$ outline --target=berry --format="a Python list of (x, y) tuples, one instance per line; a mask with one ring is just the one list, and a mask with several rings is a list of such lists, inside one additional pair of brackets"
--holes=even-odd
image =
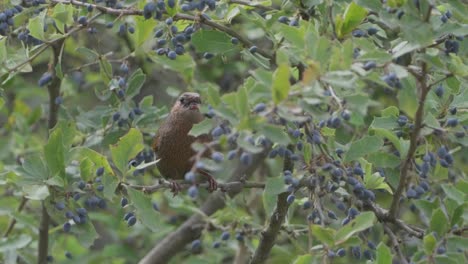
[(124, 215), (124, 219), (126, 222), (129, 218), (134, 216), (134, 213), (130, 212), (129, 212)]
[(114, 113), (112, 117), (113, 119), (113, 121), (118, 121), (119, 120), (121, 116), (119, 112), (115, 112), (117, 113)]
[(398, 10), (397, 17), (398, 19), (402, 19), (400, 18), (406, 13), (402, 10), (400, 10), (399, 12)]
[(112, 28), (114, 24), (113, 22), (109, 22), (106, 24), (106, 28)]
[(372, 27), (367, 29), (367, 34), (369, 35), (373, 35), (377, 33), (378, 31), (378, 29)]
[(75, 210), (77, 211), (76, 212), (79, 214), (77, 215), (84, 216), (87, 214), (87, 210), (84, 208), (79, 208)]
[(365, 63), (363, 67), (364, 70), (369, 71), (371, 69), (372, 69), (376, 67), (376, 62), (374, 61), (369, 61)]
[(439, 98), (443, 97), (444, 93), (444, 87), (441, 85), (437, 86), (437, 87), (434, 92), (435, 92), (435, 93)]
[(341, 248), (336, 251), (336, 255), (340, 257), (344, 257), (346, 254), (346, 250), (343, 248)]
[(80, 193), (75, 193), (73, 197), (74, 201), (78, 201), (81, 197)]
[(128, 199), (126, 197), (122, 197), (121, 202), (121, 207), (125, 207), (128, 203)]
[(104, 167), (99, 167), (96, 171), (96, 176), (102, 176), (104, 172)]
[(304, 202), (303, 207), (304, 210), (311, 208), (312, 204), (311, 201), (308, 200)]
[(63, 231), (68, 233), (69, 231), (70, 233), (71, 228), (71, 224), (69, 222), (65, 222), (67, 223), (64, 223), (63, 227)]
[(170, 8), (174, 8), (175, 6), (175, 0), (168, 0), (167, 3)]
[(440, 17), (440, 18), (442, 22), (442, 23), (446, 23), (448, 20), (447, 16), (443, 15)]
[(216, 242), (213, 242), (213, 248), (219, 248), (221, 245), (222, 244), (218, 241), (214, 241)]
[(87, 5), (87, 10), (88, 12), (92, 12), (93, 10), (93, 6), (91, 5)]
[(47, 72), (45, 73), (41, 76), (41, 77), (38, 82), (38, 85), (41, 87), (47, 84), (52, 80), (53, 76), (51, 73)]
[(408, 189), (406, 193), (407, 198), (411, 199), (412, 198), (417, 198), (418, 196), (415, 190), (413, 189)]
[(192, 171), (188, 171), (184, 176), (184, 178), (185, 180), (190, 182), (194, 180), (195, 179), (195, 175)]
[(256, 53), (258, 49), (257, 46), (253, 46), (249, 48), (249, 52), (253, 54), (255, 54)]
[(78, 188), (82, 190), (86, 187), (86, 183), (84, 181), (80, 180), (78, 183)]
[(437, 251), (437, 254), (445, 254), (446, 252), (446, 248), (442, 245), (438, 247), (436, 251)]
[(400, 124), (398, 125), (402, 127), (406, 125), (408, 121), (408, 118), (405, 116), (404, 115), (400, 115), (397, 120), (397, 123)]
[(281, 23), (288, 24), (289, 22), (289, 18), (285, 16), (280, 16), (278, 19), (279, 22)]
[(120, 98), (126, 97), (125, 96), (125, 91), (121, 89), (120, 88), (117, 92), (117, 96)]
[(55, 104), (57, 105), (61, 105), (63, 102), (63, 98), (61, 96), (57, 96), (54, 101)]
[(299, 26), (299, 21), (296, 19), (294, 19), (290, 21), (289, 26), (295, 26), (295, 27)]
[(78, 21), (78, 23), (84, 26), (86, 26), (88, 24), (87, 17), (85, 16), (80, 16), (77, 21)]
[(119, 29), (118, 33), (120, 36), (124, 36), (126, 31), (126, 26), (125, 24), (121, 24), (119, 27)]
[(352, 255), (357, 259), (360, 259), (361, 257), (361, 248), (359, 246), (355, 246), (351, 248)]
[(215, 162), (219, 163), (223, 161), (224, 159), (224, 155), (222, 153), (218, 152), (213, 152), (211, 156), (211, 157)]
[(240, 233), (236, 233), (236, 237), (235, 235), (236, 240), (240, 241), (238, 242), (243, 242), (244, 240), (244, 236)]
[(358, 38), (364, 37), (366, 36), (366, 32), (360, 29), (357, 29), (352, 32), (352, 36)]
[(193, 199), (195, 199), (198, 195), (198, 190), (196, 186), (194, 185), (192, 185), (188, 190), (188, 195)]
[(153, 209), (157, 211), (159, 211), (159, 208), (156, 202), (153, 202), (152, 205)]
[(65, 204), (64, 203), (60, 201), (60, 202), (55, 203), (55, 207), (56, 209), (61, 211), (62, 210), (65, 208)]
[(336, 215), (333, 211), (328, 211), (328, 217), (331, 219), (337, 220), (338, 219)]
[(456, 127), (458, 124), (459, 123), (457, 118), (451, 118), (447, 119), (447, 123), (446, 121), (447, 126), (454, 127)]
[(205, 52), (203, 56), (205, 59), (210, 59), (214, 57), (214, 54), (207, 52)]
[(201, 249), (201, 242), (198, 238), (197, 240), (192, 241), (191, 246), (191, 250), (193, 251), (197, 251)]
[(236, 45), (240, 42), (239, 41), (237, 38), (233, 37), (232, 39), (231, 37), (231, 43), (235, 45)]
[(450, 10), (448, 10), (449, 11), (446, 11), (445, 15), (449, 20), (452, 16), (452, 14)]
[(243, 152), (240, 157), (240, 160), (243, 165), (248, 166), (252, 164), (252, 155), (250, 154), (251, 153)]
[(292, 194), (288, 196), (286, 200), (288, 204), (292, 204), (294, 202), (295, 198), (296, 197)]
[(370, 249), (375, 250), (376, 250), (376, 246), (372, 241), (368, 241), (368, 243), (367, 244)]
[(224, 130), (219, 126), (216, 127), (212, 130), (211, 135), (214, 137), (218, 137), (224, 134)]
[(127, 223), (127, 224), (129, 227), (135, 225), (137, 220), (135, 216), (132, 216), (128, 218)]
[(174, 20), (170, 17), (166, 19), (165, 22), (167, 25), (172, 25), (173, 21)]
[(226, 232), (223, 232), (221, 236), (221, 240), (225, 240), (223, 241), (229, 240), (230, 236), (230, 233), (228, 231), (224, 231)]
[(164, 33), (164, 30), (162, 29), (160, 29), (156, 31), (154, 36), (157, 38), (162, 37)]
[(65, 213), (65, 217), (68, 219), (72, 219), (73, 217), (73, 213), (70, 211), (68, 211)]
[(349, 208), (348, 211), (348, 216), (351, 218), (353, 218), (357, 216), (358, 214), (359, 216), (359, 211), (357, 209), (353, 208)]
[(260, 103), (256, 105), (255, 105), (253, 109), (253, 112), (257, 113), (265, 111), (266, 107), (266, 104), (264, 103)]
[(173, 60), (175, 60), (177, 56), (176, 52), (171, 50), (171, 52), (170, 50), (167, 54), (167, 57)]
[(66, 258), (71, 259), (73, 258), (72, 254), (70, 252), (66, 251), (65, 254)]

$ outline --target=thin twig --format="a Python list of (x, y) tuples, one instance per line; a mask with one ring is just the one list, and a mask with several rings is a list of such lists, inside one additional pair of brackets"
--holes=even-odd
[[(266, 183), (254, 182), (250, 182), (234, 181), (236, 182), (220, 183), (217, 184), (217, 189), (224, 191), (230, 191), (234, 189), (251, 188), (264, 188)], [(169, 189), (173, 188), (173, 183), (165, 180), (161, 180), (158, 184), (148, 186), (138, 185), (124, 184), (131, 188), (138, 190), (141, 190), (146, 193), (149, 194), (156, 192), (163, 189)], [(193, 185), (193, 183), (181, 180), (179, 181), (172, 181), (177, 183), (181, 188), (187, 188)], [(199, 187), (209, 187), (209, 183), (202, 183), (196, 185)]]
[(272, 11), (277, 9), (270, 7), (272, 6), (266, 6), (254, 3), (241, 0), (229, 0), (229, 3), (241, 5), (252, 7), (267, 11)]
[(400, 260), (402, 264), (408, 264), (408, 263), (404, 255), (401, 250), (399, 241), (398, 239), (391, 229), (385, 224), (383, 226), (385, 232), (389, 237), (392, 244), (392, 246), (393, 250), (397, 253)]
[[(16, 219), (14, 218), (12, 218), (8, 227), (3, 236), (4, 237), (8, 237), (9, 235), (16, 223)], [(18, 207), (17, 211), (18, 213), (22, 211), (24, 207), (28, 200), (26, 197), (22, 197), (22, 199)]]
[(400, 169), (400, 175), (399, 184), (395, 192), (389, 212), (389, 216), (392, 218), (396, 218), (399, 210), (400, 198), (401, 198), (409, 180), (409, 173), (411, 169), (412, 161), (418, 145), (419, 134), (421, 130), (423, 125), (424, 109), (426, 97), (429, 92), (431, 87), (427, 86), (426, 80), (427, 70), (427, 66), (424, 62), (422, 65), (422, 74), (414, 75), (417, 81), (417, 84), (419, 87), (420, 94), (418, 107), (415, 116), (414, 124), (414, 128), (411, 134), (410, 139), (410, 146), (402, 165)]

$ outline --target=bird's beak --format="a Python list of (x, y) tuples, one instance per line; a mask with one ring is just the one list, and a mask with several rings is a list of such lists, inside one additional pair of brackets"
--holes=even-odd
[(189, 109), (192, 110), (199, 110), (199, 103), (195, 102), (191, 102), (189, 105)]

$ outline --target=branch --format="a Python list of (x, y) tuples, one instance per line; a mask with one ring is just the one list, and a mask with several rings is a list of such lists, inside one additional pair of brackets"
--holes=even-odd
[[(173, 16), (174, 20), (187, 20), (201, 23), (226, 33), (236, 38), (241, 42), (242, 42), (245, 47), (250, 47), (254, 45), (251, 41), (241, 35), (234, 30), (225, 26), (212, 21), (205, 18), (201, 16), (194, 16), (186, 14), (185, 14), (178, 13)], [(267, 58), (271, 60), (273, 65), (275, 63), (275, 59), (273, 54), (262, 49), (258, 48), (256, 52)]]
[[(224, 192), (228, 191), (239, 191), (245, 188), (264, 188), (266, 183), (254, 182), (246, 182), (241, 180), (239, 181), (230, 182), (224, 183), (218, 183), (216, 188)], [(161, 180), (158, 184), (147, 186), (124, 184), (131, 188), (138, 190), (142, 190), (145, 194), (151, 194), (159, 190), (164, 189), (172, 189), (174, 185), (170, 182), (165, 180)], [(182, 180), (175, 181), (171, 181), (178, 184), (182, 188), (187, 188), (193, 185), (193, 183)], [(209, 187), (209, 183), (202, 183), (196, 185), (199, 187)]]
[(272, 11), (277, 9), (270, 7), (272, 6), (267, 6), (256, 4), (254, 3), (241, 0), (229, 0), (229, 3), (234, 4), (242, 5), (257, 8), (266, 11)]
[(402, 164), (400, 170), (400, 176), (398, 188), (395, 192), (389, 212), (389, 216), (392, 218), (396, 218), (399, 210), (400, 197), (401, 198), (409, 180), (409, 173), (413, 158), (417, 148), (419, 136), (419, 134), (423, 125), (424, 108), (426, 97), (429, 92), (431, 87), (427, 85), (426, 79), (427, 71), (427, 65), (423, 62), (422, 69), (422, 75), (414, 75), (417, 81), (417, 85), (419, 86), (420, 95), (418, 108), (415, 115), (415, 125), (410, 137), (410, 146), (407, 154), (405, 159)]
[[(198, 22), (216, 29), (220, 31), (224, 32), (236, 38), (241, 42), (247, 47), (253, 46), (252, 42), (238, 33), (234, 30), (223, 25), (217, 23), (213, 21), (205, 19), (203, 16), (196, 16), (178, 13), (173, 16), (173, 20), (186, 20), (191, 21)], [(135, 15), (142, 16), (143, 14), (142, 10), (132, 9), (116, 9), (93, 4), (84, 3), (73, 0), (65, 1), (67, 0), (50, 0), (54, 3), (71, 4), (77, 6), (87, 7), (89, 5), (105, 14), (109, 14), (121, 16)], [(262, 49), (258, 48), (257, 52), (263, 56), (271, 60), (273, 64), (275, 59), (272, 53), (266, 51)]]
[[(268, 257), (272, 248), (275, 244), (276, 238), (284, 222), (290, 205), (287, 201), (287, 197), (291, 194), (288, 192), (284, 192), (278, 195), (277, 200), (275, 211), (272, 213), (268, 227), (262, 232), (259, 244), (250, 263), (253, 264), (264, 263)], [(283, 171), (288, 170), (292, 172), (294, 167), (294, 165), (292, 161), (289, 157), (285, 157), (283, 165)], [(294, 150), (293, 145), (288, 145), (288, 149), (292, 151)]]
[[(49, 69), (53, 74), (53, 78), (51, 82), (48, 86), (49, 100), (49, 107), (48, 128), (51, 129), (57, 124), (58, 119), (59, 105), (55, 103), (55, 99), (60, 95), (60, 90), (61, 80), (56, 75), (55, 70), (55, 66), (60, 63), (62, 52), (64, 45), (64, 39), (62, 38), (61, 40), (57, 41), (51, 46), (53, 52), (50, 60)], [(48, 213), (44, 200), (41, 204), (42, 209), (41, 214), (41, 219), (39, 228), (38, 263), (40, 264), (47, 263), (48, 250), (50, 217)]]
[[(179, 252), (184, 250), (184, 246), (200, 236), (205, 226), (204, 216), (199, 214), (194, 214), (176, 230), (168, 235), (151, 249), (151, 251), (147, 253), (147, 255), (140, 260), (139, 264), (151, 264), (166, 263)], [(261, 153), (254, 155), (252, 165), (248, 166), (238, 165), (227, 182), (238, 182), (246, 175), (251, 175), (261, 163), (268, 153), (268, 149)], [(225, 193), (218, 191), (210, 195), (200, 208), (200, 211), (207, 216), (211, 215), (225, 206)], [(225, 192), (231, 197), (236, 195), (242, 190), (236, 189), (232, 189)]]
[[(9, 226), (8, 227), (3, 236), (3, 237), (7, 238), (13, 229), (16, 223), (16, 219), (14, 217), (10, 222)], [(24, 197), (23, 196), (19, 206), (18, 207), (17, 211), (18, 213), (22, 211), (24, 207), (28, 200), (28, 199)]]
[(401, 250), (400, 245), (399, 239), (396, 236), (388, 226), (384, 224), (383, 227), (385, 232), (389, 237), (392, 244), (392, 246), (395, 252), (397, 253), (402, 264), (408, 264), (408, 263), (404, 255)]

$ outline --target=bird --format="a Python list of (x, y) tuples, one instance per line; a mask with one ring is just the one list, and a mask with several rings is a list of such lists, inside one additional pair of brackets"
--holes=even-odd
[[(153, 140), (152, 148), (159, 160), (157, 164), (158, 169), (164, 178), (171, 180), (171, 189), (175, 196), (180, 190), (180, 185), (173, 181), (184, 179), (185, 174), (193, 169), (195, 151), (190, 146), (195, 142), (206, 143), (212, 140), (211, 134), (203, 134), (196, 137), (188, 134), (194, 125), (204, 120), (205, 115), (200, 112), (201, 98), (198, 93), (190, 92), (185, 92), (179, 96), (177, 100), (172, 107), (169, 114), (159, 127)], [(209, 184), (208, 190), (212, 191), (217, 189), (217, 185), (216, 180), (207, 171), (199, 170), (197, 172), (207, 177)]]

